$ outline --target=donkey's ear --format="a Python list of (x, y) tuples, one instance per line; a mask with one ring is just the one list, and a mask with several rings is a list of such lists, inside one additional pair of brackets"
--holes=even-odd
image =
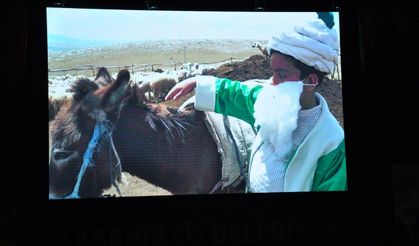
[(107, 85), (112, 84), (113, 80), (109, 73), (107, 69), (103, 67), (100, 67), (95, 78), (95, 83), (99, 86), (103, 86)]
[(120, 104), (129, 94), (129, 90), (130, 76), (129, 71), (124, 69), (119, 72), (116, 80), (110, 87), (102, 98), (101, 105), (101, 107), (107, 111), (115, 107), (119, 106), (119, 102)]
[(88, 79), (80, 79), (76, 81), (75, 81), (68, 90), (68, 92), (72, 92), (73, 94), (73, 100), (77, 101), (78, 102), (82, 100), (89, 92), (94, 91), (98, 89), (98, 85), (92, 81)]

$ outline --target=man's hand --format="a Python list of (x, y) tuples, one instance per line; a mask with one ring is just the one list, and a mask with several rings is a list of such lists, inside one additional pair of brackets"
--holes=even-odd
[(196, 86), (196, 79), (194, 78), (189, 78), (177, 84), (170, 90), (165, 98), (165, 100), (172, 100), (170, 99), (176, 100), (181, 97), (191, 92)]

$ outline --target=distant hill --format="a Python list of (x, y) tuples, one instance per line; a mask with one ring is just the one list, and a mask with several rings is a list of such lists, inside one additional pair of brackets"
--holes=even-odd
[(91, 40), (87, 40), (72, 38), (60, 35), (48, 35), (48, 52), (64, 51), (81, 49), (101, 47), (115, 44), (118, 42), (112, 41), (105, 41)]

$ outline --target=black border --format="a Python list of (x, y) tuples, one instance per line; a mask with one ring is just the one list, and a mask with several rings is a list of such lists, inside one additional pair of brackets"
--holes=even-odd
[[(383, 99), (379, 96), (369, 97), (377, 88), (370, 81), (376, 79), (384, 56), (379, 54), (392, 42), (398, 43), (394, 37), (389, 41), (384, 41), (386, 28), (380, 25), (383, 19), (382, 14), (388, 14), (396, 4), (391, 5), (359, 3), (355, 1), (316, 1), (305, 0), (281, 1), (266, 0), (264, 11), (340, 11), (343, 87), (343, 101), (347, 152), (348, 192), (312, 193), (205, 195), (134, 198), (64, 200), (48, 200), (48, 172), (44, 163), (48, 163), (47, 90), (46, 80), (47, 70), (45, 16), (45, 6), (56, 6), (53, 1), (34, 2), (29, 0), (14, 9), (21, 11), (22, 19), (14, 22), (22, 31), (11, 29), (11, 33), (17, 35), (19, 41), (11, 46), (17, 48), (11, 52), (16, 55), (16, 75), (9, 81), (18, 81), (10, 89), (22, 92), (13, 97), (21, 109), (18, 114), (12, 109), (10, 115), (18, 120), (6, 128), (11, 130), (11, 155), (15, 157), (13, 168), (15, 172), (8, 184), (18, 179), (23, 180), (21, 186), (11, 187), (6, 193), (13, 211), (13, 221), (18, 233), (25, 234), (28, 242), (54, 242), (65, 245), (73, 245), (84, 239), (90, 244), (101, 243), (99, 235), (104, 235), (103, 243), (110, 244), (108, 233), (116, 230), (129, 231), (134, 228), (148, 235), (155, 229), (168, 237), (160, 242), (187, 245), (183, 242), (176, 241), (183, 230), (191, 230), (200, 235), (201, 244), (210, 244), (215, 237), (210, 231), (222, 227), (224, 239), (217, 242), (230, 245), (291, 244), (349, 243), (353, 244), (364, 238), (366, 243), (393, 243), (392, 222), (391, 191), (390, 173), (388, 163), (398, 158), (390, 153), (386, 153), (385, 140), (368, 122), (380, 122), (380, 115), (384, 110), (372, 113), (371, 107), (376, 106), (375, 99)], [(255, 1), (156, 1), (159, 10), (211, 10), (254, 11)], [(81, 7), (119, 9), (148, 9), (142, 1), (125, 0), (121, 1), (100, 0), (90, 1), (67, 1), (64, 7)], [(268, 231), (279, 227), (279, 237), (273, 240), (270, 236), (265, 243), (260, 237), (248, 237), (263, 223), (267, 224)], [(135, 245), (150, 244), (149, 239), (140, 242), (131, 238)], [(399, 27), (389, 22), (384, 22), (390, 29)], [(380, 89), (376, 93), (388, 93), (389, 89)], [(384, 77), (379, 77), (381, 83), (389, 83)], [(411, 156), (403, 156), (407, 160), (417, 160)], [(46, 226), (40, 226), (39, 222), (45, 222)], [(392, 156), (386, 158), (379, 154)], [(233, 236), (237, 230), (239, 236)], [(405, 140), (399, 136), (397, 140)]]

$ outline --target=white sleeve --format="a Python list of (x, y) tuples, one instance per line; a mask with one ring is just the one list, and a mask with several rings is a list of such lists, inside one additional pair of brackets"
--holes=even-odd
[(204, 111), (214, 111), (215, 107), (216, 89), (216, 82), (217, 78), (213, 76), (197, 76), (196, 79), (197, 82), (195, 94), (196, 99), (195, 103), (195, 107), (197, 110)]

